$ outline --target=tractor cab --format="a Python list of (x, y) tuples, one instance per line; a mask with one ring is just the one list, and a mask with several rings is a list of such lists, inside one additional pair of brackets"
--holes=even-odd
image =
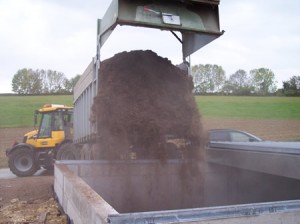
[(35, 111), (34, 118), (35, 127), (36, 131), (27, 133), (31, 135), (26, 138), (26, 134), (24, 143), (29, 144), (37, 148), (42, 148), (55, 147), (64, 141), (72, 140), (73, 132), (73, 107), (70, 107), (62, 105), (51, 104), (47, 104), (42, 108)]

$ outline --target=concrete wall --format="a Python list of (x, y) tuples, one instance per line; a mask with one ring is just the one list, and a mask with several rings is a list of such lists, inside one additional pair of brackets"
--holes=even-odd
[(210, 206), (217, 206), (252, 203), (268, 202), (300, 199), (300, 180), (257, 172), (233, 167), (210, 163), (206, 167), (204, 201), (205, 207)]
[(84, 161), (79, 165), (72, 164), (68, 165), (69, 169), (76, 173), (83, 180), (96, 192), (102, 197), (120, 213), (166, 210), (203, 207), (203, 201), (204, 181), (202, 175), (201, 168), (188, 166), (189, 164), (180, 163), (176, 161), (171, 161), (167, 163), (162, 163), (159, 161), (136, 161), (111, 162), (102, 161), (93, 163)]
[[(66, 161), (55, 164), (55, 191), (64, 210), (71, 218), (74, 223), (107, 223), (109, 218), (111, 223), (196, 223), (221, 223), (226, 219), (226, 223), (299, 223), (300, 217), (300, 201), (296, 200), (300, 198), (300, 184), (299, 180), (235, 168), (211, 163), (205, 164), (198, 164), (198, 168), (202, 173), (196, 172), (195, 167), (185, 167), (183, 163), (172, 161), (163, 164), (158, 161), (121, 161), (117, 162), (95, 161)], [(245, 207), (237, 204), (254, 203), (259, 202), (269, 202), (265, 204), (251, 204)], [(290, 202), (271, 202), (278, 200), (295, 200)], [(208, 208), (208, 206), (225, 206), (223, 207), (214, 207)]]
[(152, 213), (136, 213), (126, 214), (110, 215), (109, 218), (110, 223), (115, 224), (129, 224), (136, 223), (134, 224), (155, 223), (175, 223), (210, 224), (262, 224), (270, 223), (275, 224), (300, 224), (300, 201), (286, 201), (284, 202), (262, 203), (228, 206), (214, 207), (169, 211), (160, 211)]
[(91, 223), (107, 223), (106, 217), (110, 214), (117, 214), (117, 212), (107, 203), (94, 191), (80, 178), (71, 171), (70, 171), (66, 165), (56, 163), (54, 173), (55, 171), (54, 189), (60, 203), (64, 210), (66, 214), (70, 217), (71, 223), (78, 224)]
[(226, 205), (291, 200), (300, 199), (300, 180), (286, 177), (272, 175), (213, 163), (199, 164), (196, 166), (191, 166), (189, 162), (184, 163), (176, 161), (169, 161), (165, 163), (158, 161), (133, 161), (111, 162), (102, 161), (98, 162), (83, 161), (79, 164), (70, 164), (67, 166), (120, 213), (154, 211), (204, 207), (211, 206), (222, 206)]

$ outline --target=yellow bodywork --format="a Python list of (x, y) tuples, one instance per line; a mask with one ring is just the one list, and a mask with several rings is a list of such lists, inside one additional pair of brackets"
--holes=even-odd
[[(51, 136), (43, 138), (39, 137), (40, 138), (37, 138), (38, 134), (38, 130), (34, 130), (27, 133), (23, 136), (27, 139), (25, 143), (32, 145), (34, 148), (39, 149), (50, 148), (54, 148), (65, 140), (65, 131), (63, 130), (52, 130), (51, 132)], [(71, 110), (74, 108), (62, 105), (51, 104), (47, 104), (42, 108), (37, 111), (42, 114), (45, 113), (54, 112), (60, 109)]]
[(52, 137), (48, 138), (40, 138), (38, 139), (33, 136), (36, 136), (38, 132), (38, 131), (34, 130), (36, 131), (32, 131), (24, 135), (27, 136), (27, 140), (26, 143), (29, 144), (38, 149), (41, 148), (51, 148), (55, 147), (61, 143), (65, 138), (65, 134), (64, 131), (52, 131)]
[(45, 112), (56, 111), (58, 109), (73, 109), (73, 107), (66, 106), (62, 105), (52, 104), (45, 104), (44, 107), (38, 110), (41, 113)]

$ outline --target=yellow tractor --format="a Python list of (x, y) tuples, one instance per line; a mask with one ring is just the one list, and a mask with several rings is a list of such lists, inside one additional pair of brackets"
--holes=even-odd
[(25, 134), (22, 143), (15, 143), (12, 148), (6, 150), (6, 154), (8, 158), (9, 169), (17, 176), (28, 176), (32, 175), (41, 168), (49, 169), (53, 169), (53, 163), (54, 159), (76, 159), (77, 156), (74, 147), (70, 147), (73, 137), (73, 107), (54, 104), (45, 104), (42, 109), (36, 110), (34, 116), (35, 130)]

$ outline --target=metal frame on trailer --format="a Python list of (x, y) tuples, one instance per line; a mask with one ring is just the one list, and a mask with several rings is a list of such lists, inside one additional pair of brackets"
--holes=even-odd
[(87, 68), (83, 74), (80, 80), (76, 86), (74, 92), (74, 143), (84, 143), (93, 140), (96, 129), (96, 125), (93, 125), (89, 120), (91, 113), (91, 109), (93, 104), (93, 100), (97, 93), (97, 76), (96, 67), (94, 61), (92, 61)]

